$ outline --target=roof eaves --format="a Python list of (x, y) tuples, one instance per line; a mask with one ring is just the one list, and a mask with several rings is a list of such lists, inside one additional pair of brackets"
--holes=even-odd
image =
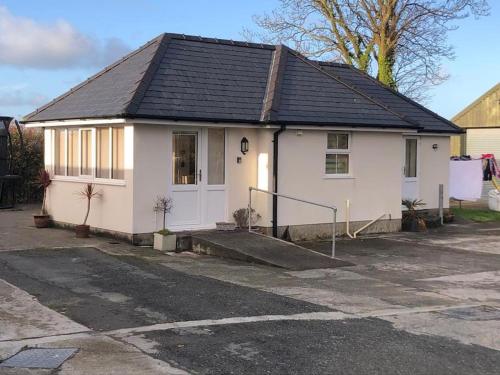
[(344, 127), (361, 128), (359, 127), (382, 129), (392, 129), (411, 130), (418, 131), (422, 129), (421, 126), (413, 125), (410, 124), (406, 125), (387, 125), (364, 123), (341, 123), (323, 122), (309, 121), (305, 124), (304, 120), (297, 121), (289, 120), (269, 121), (268, 124), (271, 125), (303, 125), (306, 130), (307, 126), (330, 127)]
[(145, 49), (146, 48), (155, 43), (162, 38), (164, 33), (148, 42), (139, 48), (131, 52), (119, 60), (108, 66), (103, 69), (94, 75), (90, 77), (83, 82), (75, 86), (63, 94), (57, 97), (48, 103), (23, 117), (24, 122), (29, 122), (30, 117), (32, 117), (42, 112), (50, 107), (56, 103), (62, 100), (74, 92), (80, 89), (104, 74)]

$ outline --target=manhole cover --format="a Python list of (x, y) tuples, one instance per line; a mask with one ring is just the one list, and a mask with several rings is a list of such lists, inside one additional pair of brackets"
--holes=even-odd
[(493, 307), (487, 306), (478, 306), (474, 307), (454, 308), (451, 309), (440, 311), (440, 313), (456, 319), (476, 321), (496, 320), (500, 320), (500, 310)]
[(24, 350), (14, 355), (1, 363), (0, 362), (0, 367), (10, 367), (33, 368), (55, 369), (76, 353), (78, 349), (74, 348), (49, 349), (47, 348), (33, 348)]

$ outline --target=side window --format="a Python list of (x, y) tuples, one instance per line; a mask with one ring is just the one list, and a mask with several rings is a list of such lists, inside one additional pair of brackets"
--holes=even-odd
[(325, 166), (325, 175), (349, 175), (350, 171), (350, 145), (351, 141), (349, 133), (327, 133), (327, 144)]

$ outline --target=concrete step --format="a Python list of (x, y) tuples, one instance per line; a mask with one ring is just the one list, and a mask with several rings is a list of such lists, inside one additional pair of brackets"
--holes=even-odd
[(352, 266), (353, 264), (339, 259), (333, 258), (292, 243), (255, 233), (250, 233), (247, 231), (224, 232), (214, 231), (192, 233), (192, 238), (193, 250), (200, 253), (254, 263), (264, 264), (291, 270), (301, 270), (325, 268), (333, 268), (347, 266)]

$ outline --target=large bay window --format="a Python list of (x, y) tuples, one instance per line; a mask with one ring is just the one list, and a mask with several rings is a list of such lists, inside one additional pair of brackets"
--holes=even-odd
[(88, 179), (103, 179), (124, 180), (124, 127), (100, 127), (98, 128), (86, 128), (78, 129), (74, 128), (64, 129), (56, 129), (53, 131), (54, 147), (54, 174), (57, 176), (65, 176), (82, 177)]
[(328, 176), (349, 176), (350, 172), (350, 144), (351, 142), (349, 133), (327, 133), (327, 143), (325, 167), (325, 174)]

